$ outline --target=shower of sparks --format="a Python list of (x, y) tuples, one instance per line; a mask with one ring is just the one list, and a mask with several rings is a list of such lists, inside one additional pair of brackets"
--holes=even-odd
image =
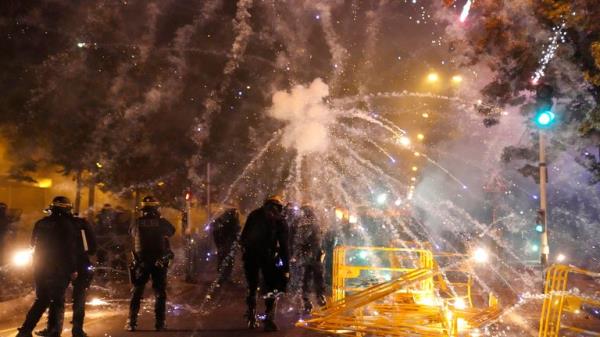
[(565, 21), (561, 25), (553, 27), (553, 35), (550, 39), (550, 43), (544, 50), (537, 69), (531, 79), (532, 84), (537, 85), (540, 79), (544, 77), (546, 68), (549, 63), (555, 56), (557, 50), (559, 46), (559, 42), (564, 44), (566, 33), (565, 31), (566, 25)]
[(461, 22), (465, 22), (469, 14), (471, 6), (472, 6), (473, 2), (472, 0), (467, 0), (467, 1), (463, 7), (459, 20)]

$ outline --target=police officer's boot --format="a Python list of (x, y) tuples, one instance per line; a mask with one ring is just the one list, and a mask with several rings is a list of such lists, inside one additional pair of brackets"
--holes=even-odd
[(155, 331), (162, 331), (166, 330), (165, 316), (166, 308), (166, 292), (162, 291), (158, 291), (156, 296), (155, 305)]
[(35, 335), (42, 337), (45, 337), (50, 336), (50, 332), (48, 328), (44, 328), (46, 329), (40, 330), (35, 332)]
[(264, 331), (268, 332), (272, 332), (280, 330), (279, 329), (275, 322), (276, 310), (276, 298), (272, 297), (273, 298), (269, 297), (265, 299), (266, 313), (265, 311), (266, 315), (264, 322)]
[(325, 306), (327, 305), (327, 301), (325, 295), (321, 294), (319, 295), (317, 295), (317, 304), (321, 307)]
[(19, 331), (18, 332), (16, 336), (17, 337), (33, 337), (31, 332), (29, 330), (29, 332), (21, 328), (17, 330)]
[(313, 305), (308, 296), (303, 296), (302, 301), (303, 299), (303, 313), (306, 315), (310, 314), (312, 312), (313, 306)]
[(126, 323), (125, 327), (124, 327), (126, 331), (132, 332), (136, 330), (137, 325), (137, 321), (134, 319), (129, 318)]
[(88, 337), (88, 336), (84, 331), (82, 327), (76, 326), (74, 325), (72, 329), (72, 337)]
[(247, 310), (245, 314), (245, 316), (247, 323), (247, 327), (250, 329), (254, 329), (258, 327), (259, 325), (257, 320), (256, 303), (256, 298), (254, 297), (253, 299), (247, 298)]
[(125, 330), (130, 331), (135, 331), (137, 326), (137, 318), (140, 308), (140, 304), (143, 293), (144, 288), (143, 286), (135, 285), (132, 290), (132, 294), (129, 311), (129, 316), (127, 322), (125, 326)]
[(247, 325), (249, 329), (254, 329), (258, 327), (259, 325), (257, 320), (256, 307), (256, 295), (248, 295), (247, 299), (246, 297), (247, 309), (245, 315), (244, 315), (247, 321)]

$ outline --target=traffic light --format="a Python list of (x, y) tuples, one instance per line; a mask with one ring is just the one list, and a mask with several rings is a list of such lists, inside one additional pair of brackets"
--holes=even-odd
[(545, 210), (540, 209), (540, 210), (537, 211), (536, 222), (536, 226), (535, 228), (536, 232), (541, 233), (545, 232), (544, 231), (545, 215)]
[(534, 119), (535, 124), (539, 127), (541, 128), (545, 128), (551, 126), (555, 121), (556, 117), (554, 113), (550, 110), (544, 109), (539, 111), (536, 115)]

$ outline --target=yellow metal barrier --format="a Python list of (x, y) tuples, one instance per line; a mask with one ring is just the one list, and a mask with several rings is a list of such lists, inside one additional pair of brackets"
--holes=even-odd
[(600, 331), (592, 331), (577, 327), (564, 324), (561, 321), (566, 313), (571, 313), (577, 315), (581, 314), (585, 306), (600, 308), (600, 301), (594, 299), (586, 298), (578, 294), (569, 292), (568, 286), (569, 276), (576, 274), (594, 278), (600, 278), (600, 274), (582, 269), (572, 266), (556, 264), (547, 269), (544, 290), (544, 299), (540, 318), (539, 337), (558, 337), (561, 330), (569, 330), (578, 333), (584, 333), (591, 336), (600, 336)]
[[(457, 296), (455, 283), (448, 282), (433, 258), (432, 250), (420, 248), (353, 247), (337, 247), (334, 252), (333, 293), (334, 301), (327, 306), (314, 312), (310, 319), (298, 322), (297, 326), (327, 333), (345, 336), (397, 336), (454, 337), (486, 324), (499, 316), (500, 310), (497, 299), (490, 294), (489, 307), (481, 309), (474, 308), (471, 299), (471, 278), (462, 284), (465, 288), (464, 295)], [(362, 288), (348, 280), (358, 279), (365, 271), (379, 273), (385, 272), (391, 280)], [(363, 261), (354, 264), (349, 260), (358, 253), (363, 255)], [(381, 266), (372, 264), (377, 261)]]
[[(389, 274), (389, 279), (381, 279), (379, 283), (390, 280), (394, 277), (420, 268), (433, 269), (434, 264), (433, 260), (433, 256), (430, 250), (417, 248), (398, 248), (376, 247), (337, 246), (334, 251), (333, 264), (332, 297), (332, 301), (338, 301), (344, 298), (347, 292), (357, 291), (365, 288), (368, 286), (356, 286), (349, 287), (347, 283), (347, 279), (358, 279), (362, 272), (368, 271), (373, 272), (385, 272)], [(359, 265), (349, 263), (350, 253), (357, 255), (364, 254), (365, 257), (377, 258), (381, 258), (387, 255), (388, 265), (384, 267), (375, 267), (371, 263)], [(422, 281), (421, 286), (422, 290), (433, 290), (433, 279)]]

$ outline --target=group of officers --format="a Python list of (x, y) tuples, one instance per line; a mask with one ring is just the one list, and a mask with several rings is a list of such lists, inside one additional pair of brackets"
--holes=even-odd
[(257, 312), (257, 293), (259, 286), (259, 274), (262, 275), (263, 284), (262, 288), (265, 301), (265, 317), (263, 322), (265, 331), (275, 331), (279, 328), (275, 323), (276, 305), (278, 297), (287, 290), (290, 282), (291, 292), (301, 291), (303, 311), (307, 315), (314, 308), (310, 296), (314, 292), (318, 306), (326, 305), (323, 261), (322, 236), (318, 217), (312, 207), (308, 205), (299, 206), (293, 203), (284, 204), (281, 197), (275, 195), (267, 198), (262, 206), (249, 214), (242, 231), (240, 225), (239, 212), (234, 208), (228, 209), (214, 221), (212, 232), (217, 251), (220, 280), (230, 280), (236, 248), (238, 242), (242, 252), (242, 262), (248, 290), (246, 300), (247, 310), (245, 315), (249, 329), (258, 327)]
[[(227, 277), (231, 272), (237, 246), (241, 247), (243, 267), (248, 289), (246, 300), (247, 310), (245, 317), (249, 328), (257, 328), (259, 324), (257, 317), (257, 294), (259, 287), (259, 275), (262, 275), (262, 289), (265, 305), (264, 331), (278, 331), (275, 319), (277, 300), (287, 289), (290, 278), (290, 269), (301, 278), (304, 309), (308, 313), (313, 307), (309, 297), (312, 282), (318, 305), (325, 305), (325, 288), (323, 280), (323, 251), (321, 247), (320, 227), (314, 210), (309, 206), (284, 205), (281, 196), (267, 197), (262, 206), (250, 213), (240, 234), (239, 212), (234, 209), (228, 210), (216, 220), (213, 233), (218, 252), (220, 278)], [(72, 205), (68, 198), (60, 196), (54, 198), (48, 210), (49, 214), (34, 224), (31, 243), (34, 248), (33, 269), (36, 297), (16, 337), (31, 337), (34, 329), (44, 313), (48, 309), (48, 324), (46, 329), (36, 332), (40, 336), (58, 337), (62, 334), (66, 291), (70, 283), (73, 289), (72, 337), (87, 337), (83, 329), (85, 311), (86, 293), (92, 281), (94, 270), (91, 258), (96, 252), (96, 240), (92, 226), (84, 219), (73, 214)], [(129, 272), (132, 285), (129, 315), (125, 328), (129, 331), (136, 331), (141, 301), (146, 283), (151, 279), (155, 297), (155, 330), (160, 331), (165, 329), (167, 270), (174, 256), (169, 240), (175, 233), (175, 227), (160, 215), (158, 200), (148, 195), (141, 202), (141, 215), (132, 225), (129, 232), (132, 238), (132, 261)]]

